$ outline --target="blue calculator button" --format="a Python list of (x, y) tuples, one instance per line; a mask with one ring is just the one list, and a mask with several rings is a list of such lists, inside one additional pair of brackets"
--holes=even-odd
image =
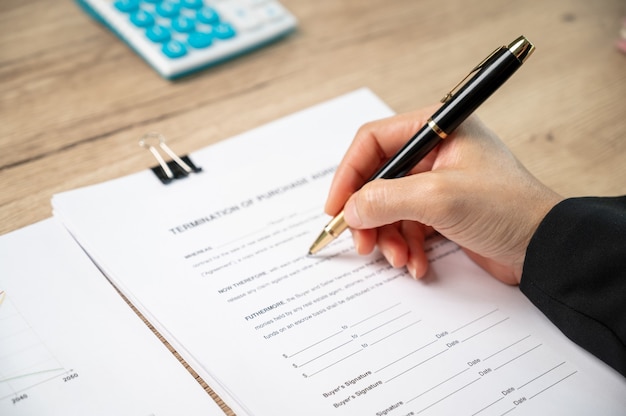
[(140, 4), (140, 0), (116, 0), (114, 4), (115, 8), (117, 8), (119, 11), (127, 13), (132, 12), (138, 10)]
[(280, 3), (284, 0), (75, 0), (86, 6), (93, 4), (93, 14), (157, 70), (164, 78), (173, 79), (203, 67), (221, 62), (247, 52), (287, 33), (297, 26), (297, 20)]
[(211, 46), (213, 40), (213, 36), (209, 33), (201, 32), (195, 32), (190, 34), (187, 41), (193, 48), (200, 49), (205, 48)]
[(187, 8), (194, 9), (199, 9), (203, 7), (203, 0), (182, 0), (181, 2), (182, 6)]
[(213, 27), (213, 32), (217, 38), (222, 39), (228, 39), (234, 37), (236, 33), (234, 29), (230, 24), (226, 23), (219, 23), (219, 24)]
[(220, 19), (218, 14), (213, 8), (205, 7), (197, 12), (196, 17), (200, 22), (211, 25), (219, 23)]
[(133, 24), (138, 27), (149, 27), (153, 25), (155, 21), (154, 17), (149, 13), (141, 9), (131, 14), (130, 19)]
[(168, 2), (164, 2), (157, 5), (156, 9), (157, 13), (161, 16), (171, 18), (179, 15), (181, 6), (177, 3)]
[(171, 40), (163, 45), (162, 50), (163, 53), (170, 58), (179, 58), (186, 55), (187, 51), (186, 47), (180, 42), (176, 40)]
[(178, 32), (187, 33), (194, 31), (195, 27), (195, 21), (192, 19), (185, 16), (180, 16), (172, 21), (172, 28)]
[(150, 40), (156, 43), (163, 43), (169, 41), (171, 37), (171, 33), (168, 29), (160, 25), (156, 25), (151, 27), (147, 30), (146, 35)]

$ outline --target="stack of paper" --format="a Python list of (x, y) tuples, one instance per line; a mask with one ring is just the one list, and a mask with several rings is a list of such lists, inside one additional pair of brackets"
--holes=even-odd
[(62, 226), (53, 218), (0, 237), (0, 415), (126, 415), (130, 416), (167, 415), (222, 415), (222, 411), (173, 355), (139, 318), (106, 280)]
[(567, 340), (514, 287), (504, 286), (473, 264), (454, 244), (442, 239), (431, 240), (431, 276), (420, 282), (413, 281), (404, 270), (393, 269), (378, 255), (357, 257), (347, 234), (315, 257), (305, 253), (327, 219), (321, 212), (332, 174), (358, 127), (367, 121), (391, 115), (392, 111), (368, 90), (359, 90), (189, 155), (204, 171), (164, 186), (148, 171), (53, 197), (54, 212), (100, 268), (239, 415), (360, 415), (385, 416), (428, 414), (502, 415), (511, 412), (527, 415), (622, 414), (626, 404), (626, 385), (623, 378)]

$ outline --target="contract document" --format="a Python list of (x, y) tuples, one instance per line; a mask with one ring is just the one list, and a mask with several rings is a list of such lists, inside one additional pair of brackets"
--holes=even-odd
[(59, 415), (69, 416), (100, 415), (139, 416), (193, 415), (216, 416), (224, 414), (209, 395), (124, 301), (60, 224), (52, 218), (0, 236), (0, 414), (32, 416)]
[(59, 218), (102, 271), (117, 286), (238, 415), (360, 415), (383, 416), (428, 415), (589, 415), (622, 415), (626, 406), (626, 384), (621, 376), (566, 339), (516, 288), (500, 283), (470, 261), (456, 245), (438, 236), (429, 240), (430, 273), (424, 280), (414, 281), (404, 269), (393, 269), (378, 252), (366, 257), (356, 255), (348, 232), (315, 256), (307, 256), (308, 247), (329, 219), (322, 210), (335, 168), (358, 129), (365, 122), (393, 115), (393, 111), (367, 89), (361, 89), (226, 140), (189, 155), (202, 172), (163, 186), (150, 170), (89, 187), (53, 196), (54, 215)]

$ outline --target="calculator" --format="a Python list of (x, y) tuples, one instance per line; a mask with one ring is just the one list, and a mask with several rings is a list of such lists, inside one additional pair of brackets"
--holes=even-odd
[(263, 46), (284, 36), (293, 31), (297, 25), (297, 18), (276, 0), (75, 0), (82, 8), (116, 34), (157, 71), (165, 79), (174, 79), (243, 54)]

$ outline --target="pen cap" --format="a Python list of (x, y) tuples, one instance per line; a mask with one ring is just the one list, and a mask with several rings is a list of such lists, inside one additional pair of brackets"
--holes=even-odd
[(519, 63), (524, 63), (527, 59), (533, 53), (535, 49), (534, 45), (523, 36), (521, 36), (507, 46), (507, 49), (521, 62)]
[(488, 98), (518, 69), (534, 50), (534, 46), (523, 36), (514, 41), (507, 47), (502, 47), (497, 50), (478, 66), (475, 75), (470, 79), (433, 115), (432, 120), (445, 132), (449, 134), (470, 115)]

